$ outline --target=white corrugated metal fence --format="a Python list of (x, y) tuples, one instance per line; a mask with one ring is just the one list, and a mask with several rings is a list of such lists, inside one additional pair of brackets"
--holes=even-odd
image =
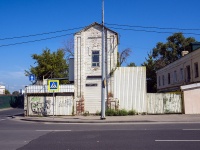
[(134, 110), (135, 110), (140, 113), (145, 112), (147, 111), (146, 102), (146, 68), (144, 67), (119, 67), (115, 70), (114, 75), (114, 98), (117, 98), (119, 101), (119, 109)]

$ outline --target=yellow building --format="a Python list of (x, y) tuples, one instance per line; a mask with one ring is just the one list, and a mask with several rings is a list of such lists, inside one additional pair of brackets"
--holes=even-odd
[(199, 72), (200, 68), (200, 48), (197, 49), (192, 51), (176, 61), (172, 63), (157, 71), (157, 91), (159, 92), (163, 92), (180, 91), (180, 86), (196, 83), (200, 82), (200, 76)]

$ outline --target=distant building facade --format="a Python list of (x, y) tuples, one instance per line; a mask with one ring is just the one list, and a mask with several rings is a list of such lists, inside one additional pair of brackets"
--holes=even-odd
[(25, 91), (24, 89), (20, 89), (19, 92), (20, 95), (22, 95), (26, 92)]
[(180, 91), (180, 86), (187, 85), (194, 83), (199, 83), (200, 81), (200, 71), (199, 73), (200, 67), (200, 48), (197, 49), (187, 54), (178, 60), (157, 71), (157, 91), (159, 92), (163, 92)]
[(181, 92), (182, 97), (181, 104), (182, 109), (182, 113), (189, 114), (200, 114), (200, 43), (192, 43), (191, 46), (190, 44), (191, 48), (190, 54), (189, 52), (184, 52), (183, 54), (184, 56), (178, 60), (172, 63), (157, 71), (157, 92), (163, 93), (168, 92)]
[(4, 95), (5, 93), (5, 86), (1, 85), (0, 86), (0, 95)]

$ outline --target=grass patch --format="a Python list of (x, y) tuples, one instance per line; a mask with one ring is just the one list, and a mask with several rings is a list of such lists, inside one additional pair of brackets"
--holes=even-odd
[(126, 116), (131, 115), (135, 115), (138, 113), (134, 110), (132, 110), (128, 111), (124, 109), (118, 110), (111, 109), (107, 109), (105, 113), (107, 117), (108, 116)]

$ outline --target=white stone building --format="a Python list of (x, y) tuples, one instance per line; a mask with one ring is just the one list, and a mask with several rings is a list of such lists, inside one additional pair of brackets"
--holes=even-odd
[[(101, 110), (101, 79), (102, 61), (101, 63), (102, 57), (102, 25), (95, 22), (82, 30), (74, 34), (74, 88), (75, 92), (74, 94), (76, 101), (76, 106), (77, 112), (84, 112), (89, 111), (89, 113), (94, 113)], [(105, 41), (106, 61), (107, 70), (108, 78), (107, 85), (108, 83), (108, 88), (107, 92), (113, 95), (113, 79), (112, 72), (116, 69), (117, 65), (118, 40), (118, 34), (115, 32), (105, 27)]]
[(6, 94), (5, 93), (5, 86), (1, 85), (0, 86), (0, 95)]

